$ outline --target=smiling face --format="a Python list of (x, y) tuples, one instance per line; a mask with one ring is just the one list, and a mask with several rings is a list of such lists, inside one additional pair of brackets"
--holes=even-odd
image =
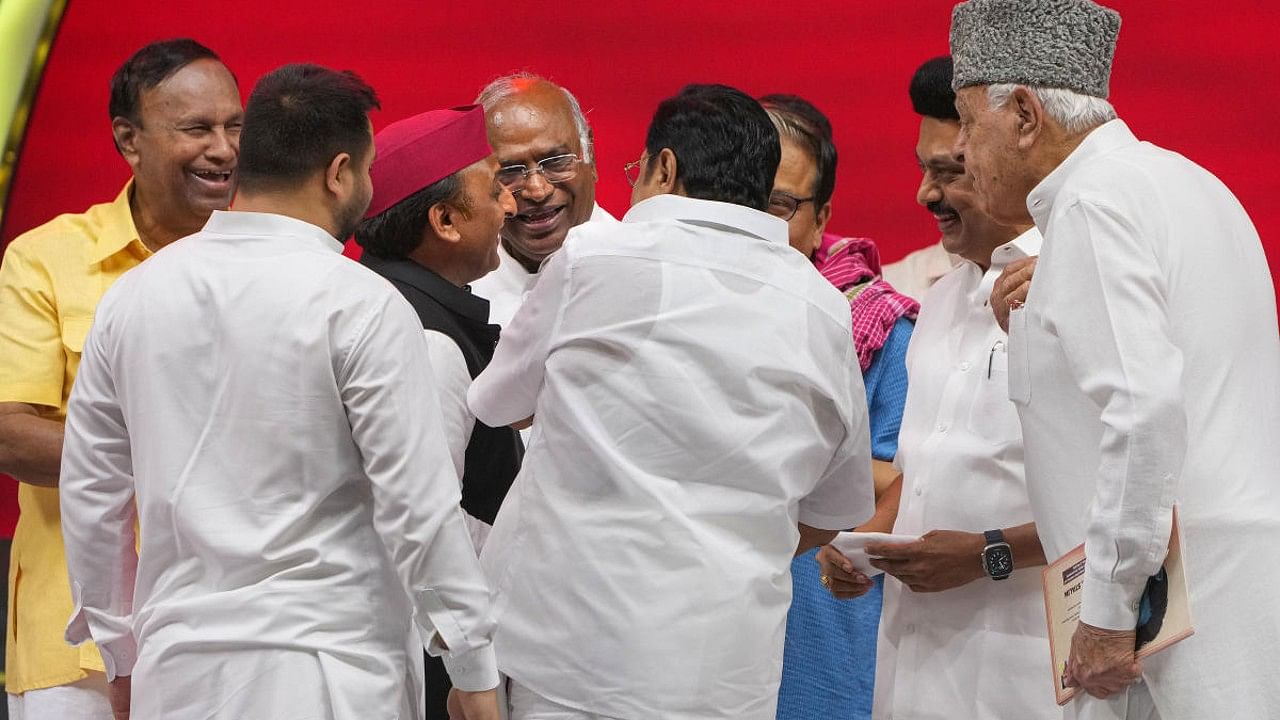
[[(583, 149), (568, 100), (560, 89), (546, 82), (532, 81), (514, 95), (494, 105), (486, 114), (489, 141), (501, 166), (521, 165), (533, 170), (541, 160), (566, 154), (582, 157)], [(569, 229), (590, 219), (595, 203), (594, 188), (597, 176), (595, 165), (579, 162), (574, 178), (551, 184), (541, 173), (533, 172), (526, 178), (524, 187), (513, 194), (517, 205), (515, 216), (503, 226), (502, 237), (510, 253), (525, 266), (536, 268), (539, 263), (561, 246)]]
[(459, 237), (453, 262), (464, 282), (474, 281), (498, 267), (499, 259), (497, 251), (501, 229), (508, 218), (516, 213), (516, 203), (511, 194), (495, 177), (499, 167), (496, 156), (491, 156), (475, 163), (460, 172), (464, 210), (455, 222)]
[(916, 200), (933, 215), (938, 224), (943, 246), (949, 253), (963, 257), (984, 267), (989, 266), (992, 250), (1017, 235), (1015, 231), (996, 222), (983, 209), (965, 165), (956, 160), (952, 151), (961, 127), (957, 121), (940, 119), (922, 116), (916, 153), (922, 176)]
[[(201, 59), (188, 64), (154, 87), (144, 90), (139, 94), (138, 123), (124, 129), (129, 138), (121, 144), (122, 153), (133, 168), (138, 195), (154, 205), (156, 214), (174, 218), (176, 224), (187, 222), (202, 224), (213, 210), (227, 208), (234, 193), (243, 113), (235, 80), (220, 62), (210, 59)], [(130, 121), (117, 119), (117, 139), (121, 138), (121, 123)]]

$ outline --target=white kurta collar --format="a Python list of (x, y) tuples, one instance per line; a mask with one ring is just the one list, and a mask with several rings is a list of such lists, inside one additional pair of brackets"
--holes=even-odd
[(222, 235), (261, 237), (284, 236), (313, 240), (336, 252), (341, 252), (344, 246), (326, 230), (300, 219), (273, 213), (233, 211), (214, 211), (203, 229), (207, 232)]
[(623, 218), (623, 222), (642, 222), (670, 219), (723, 226), (758, 237), (769, 242), (787, 244), (789, 235), (786, 222), (769, 214), (736, 204), (692, 198), (669, 194), (662, 194), (647, 199), (633, 206)]
[(997, 247), (992, 254), (991, 265), (992, 269), (1001, 269), (1013, 261), (1028, 257), (1039, 256), (1043, 239), (1037, 227), (1033, 226), (1009, 242)]
[(597, 203), (594, 204), (592, 213), (589, 218), (589, 222), (598, 222), (615, 223), (619, 221)]
[(1051, 214), (1054, 200), (1069, 178), (1081, 167), (1093, 158), (1139, 142), (1136, 137), (1122, 120), (1116, 119), (1103, 124), (1089, 133), (1081, 144), (1056, 168), (1045, 177), (1027, 196), (1027, 208), (1039, 226), (1043, 227)]

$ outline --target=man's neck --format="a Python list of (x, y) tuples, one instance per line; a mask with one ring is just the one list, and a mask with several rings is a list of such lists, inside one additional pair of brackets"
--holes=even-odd
[[(233, 209), (237, 211), (265, 213), (281, 215), (312, 224), (324, 230), (336, 238), (338, 231), (334, 219), (323, 206), (308, 194), (283, 191), (261, 191), (238, 194)], [(337, 238), (341, 241), (346, 238)]]
[(437, 274), (451, 284), (460, 288), (478, 279), (463, 269), (432, 252), (429, 245), (432, 241), (427, 240), (420, 243), (406, 257), (411, 261)]
[(965, 258), (977, 265), (985, 272), (990, 269), (993, 254), (998, 248), (1011, 242), (1033, 227), (1032, 223), (1011, 226), (1001, 225), (993, 228), (991, 235), (991, 242), (972, 257)]
[(208, 217), (165, 217), (159, 209), (165, 204), (157, 199), (150, 198), (135, 185), (129, 197), (130, 211), (139, 239), (148, 250), (155, 252), (167, 245), (181, 238), (199, 231), (207, 221)]
[(501, 244), (511, 258), (515, 260), (530, 274), (536, 274), (541, 266), (542, 260), (537, 260), (529, 259), (519, 252), (515, 250), (506, 238), (502, 236)]
[(1033, 156), (1032, 163), (1034, 182), (1028, 190), (1033, 189), (1067, 159), (1099, 125), (1074, 133), (1069, 133), (1055, 125), (1048, 139), (1044, 144), (1042, 150)]

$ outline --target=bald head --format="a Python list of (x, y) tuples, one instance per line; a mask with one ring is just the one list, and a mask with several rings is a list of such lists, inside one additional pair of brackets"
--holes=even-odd
[[(502, 168), (523, 167), (527, 174), (521, 177), (518, 169), (505, 174), (515, 181), (512, 190), (517, 202), (517, 214), (503, 227), (502, 240), (507, 251), (530, 271), (535, 271), (542, 261), (561, 246), (569, 229), (590, 219), (595, 203), (594, 187), (597, 176), (592, 156), (590, 132), (578, 102), (567, 90), (541, 77), (529, 74), (515, 74), (492, 81), (476, 99), (484, 107), (489, 140)], [(549, 180), (546, 172), (536, 172), (539, 163), (555, 158), (542, 168), (556, 167), (560, 170)]]

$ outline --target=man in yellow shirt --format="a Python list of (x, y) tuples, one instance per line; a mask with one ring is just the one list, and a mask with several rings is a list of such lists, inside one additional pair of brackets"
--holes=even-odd
[(0, 471), (19, 480), (19, 518), (12, 547), (6, 649), (8, 705), (12, 720), (73, 717), (112, 718), (102, 659), (92, 643), (74, 649), (64, 641), (64, 628), (73, 610), (60, 526), (58, 481), (65, 413), (82, 346), (100, 296), (119, 276), (171, 242), (201, 229), (213, 210), (227, 208), (234, 192), (242, 109), (235, 78), (212, 51), (188, 38), (148, 44), (128, 59), (112, 77), (109, 108), (115, 144), (134, 175), (114, 201), (93, 206), (82, 214), (65, 214), (14, 239), (0, 262)]

